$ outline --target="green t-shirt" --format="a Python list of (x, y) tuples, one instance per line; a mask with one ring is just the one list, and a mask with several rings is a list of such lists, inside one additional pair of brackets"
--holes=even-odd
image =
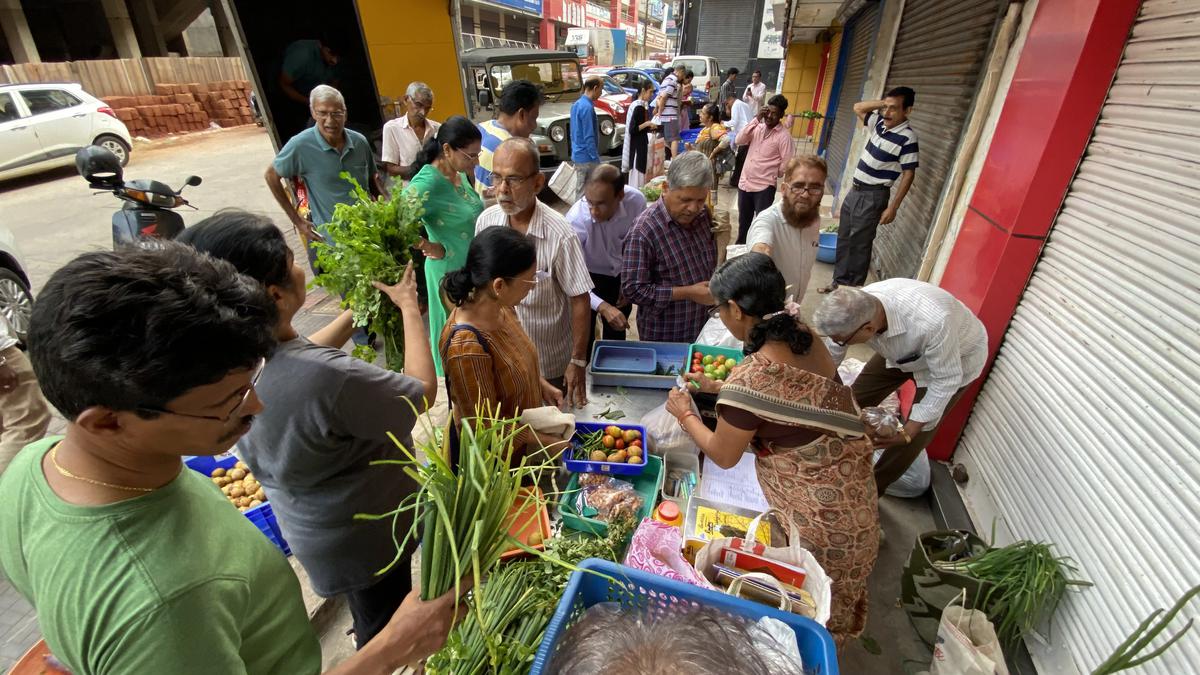
[(49, 438), (24, 448), (0, 479), (0, 568), (37, 610), (39, 625), (52, 652), (76, 675), (146, 673), (249, 675), (318, 673), (322, 665), (319, 643), (307, 617), (298, 582), (285, 557), (204, 477), (184, 467), (175, 480), (155, 492), (95, 508), (64, 503), (48, 486), (40, 460), (59, 438)]

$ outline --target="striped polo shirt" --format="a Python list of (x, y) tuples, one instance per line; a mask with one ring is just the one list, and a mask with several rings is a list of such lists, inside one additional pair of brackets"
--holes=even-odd
[(864, 121), (870, 132), (866, 146), (861, 155), (853, 177), (855, 182), (871, 185), (892, 185), (900, 176), (903, 170), (915, 170), (918, 166), (918, 145), (916, 132), (907, 121), (891, 129), (886, 129), (883, 118), (878, 112), (874, 112)]
[(482, 195), (485, 189), (492, 186), (493, 155), (503, 141), (511, 138), (512, 134), (499, 124), (498, 120), (492, 119), (479, 124), (478, 127), (482, 135), (481, 148), (477, 166), (475, 167), (476, 191)]
[(673, 71), (662, 82), (658, 91), (658, 96), (665, 96), (665, 102), (661, 116), (661, 120), (673, 120), (679, 117), (679, 95), (680, 87), (678, 79)]

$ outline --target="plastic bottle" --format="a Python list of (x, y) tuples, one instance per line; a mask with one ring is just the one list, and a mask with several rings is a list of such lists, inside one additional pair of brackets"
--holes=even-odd
[(669, 501), (663, 501), (655, 510), (653, 518), (656, 520), (672, 526), (679, 527), (683, 526), (683, 517), (676, 503)]

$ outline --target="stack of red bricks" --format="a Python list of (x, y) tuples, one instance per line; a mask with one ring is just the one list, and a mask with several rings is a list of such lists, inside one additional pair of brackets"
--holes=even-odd
[(249, 83), (245, 81), (224, 81), (205, 84), (157, 84), (155, 95), (137, 96), (115, 96), (104, 99), (114, 110), (116, 116), (126, 124), (132, 135), (152, 137), (208, 129), (212, 121), (223, 127), (254, 123), (249, 101)]

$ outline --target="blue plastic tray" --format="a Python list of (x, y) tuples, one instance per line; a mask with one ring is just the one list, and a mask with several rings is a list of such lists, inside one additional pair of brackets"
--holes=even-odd
[[(566, 450), (564, 463), (568, 471), (577, 472), (600, 473), (619, 475), (637, 475), (642, 473), (646, 466), (646, 458), (649, 454), (647, 434), (644, 426), (633, 424), (601, 423), (576, 422), (575, 433), (571, 442), (571, 447)], [(609, 426), (616, 426), (622, 430), (631, 429), (640, 432), (643, 450), (641, 463), (634, 464), (570, 459), (575, 449), (576, 445), (582, 443), (583, 436), (604, 429)]]
[[(834, 642), (827, 630), (812, 620), (764, 605), (627, 567), (611, 562), (593, 558), (579, 564), (580, 571), (573, 572), (553, 617), (549, 623), (530, 672), (534, 675), (544, 673), (562, 636), (587, 608), (602, 602), (618, 602), (624, 607), (642, 609), (652, 615), (670, 612), (675, 607), (694, 603), (716, 608), (726, 613), (754, 620), (769, 616), (784, 622), (794, 631), (806, 672), (814, 672), (820, 675), (835, 675), (839, 673)], [(614, 578), (615, 583), (599, 574)]]
[[(282, 534), (270, 503), (268, 502), (247, 510), (244, 514), (263, 534), (287, 556), (291, 555), (290, 548)], [(213, 470), (217, 468), (231, 469), (236, 463), (238, 459), (232, 455), (224, 457), (196, 456), (185, 458), (185, 464), (191, 469), (209, 478)]]
[(592, 366), (595, 371), (653, 374), (657, 367), (656, 352), (653, 348), (610, 345), (599, 345), (594, 351)]
[(667, 390), (676, 386), (677, 373), (689, 356), (688, 343), (598, 340), (595, 344), (593, 355), (594, 362), (596, 350), (606, 346), (617, 346), (654, 349), (656, 354), (656, 370), (666, 371), (673, 368), (674, 372), (668, 375), (659, 375), (639, 373), (613, 373), (595, 369), (591, 363), (587, 368), (592, 378), (592, 383), (599, 386), (645, 388)]

